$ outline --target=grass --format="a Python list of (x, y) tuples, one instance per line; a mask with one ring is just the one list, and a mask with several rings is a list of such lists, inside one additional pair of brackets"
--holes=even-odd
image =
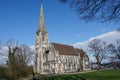
[(56, 75), (53, 76), (52, 74), (52, 76), (50, 75), (39, 76), (37, 79), (38, 80), (120, 80), (120, 70), (102, 70), (100, 71), (96, 72), (98, 71), (85, 73), (74, 74), (70, 74)]
[(19, 80), (32, 80), (32, 75), (28, 75), (30, 76), (19, 78), (21, 79), (16, 79)]

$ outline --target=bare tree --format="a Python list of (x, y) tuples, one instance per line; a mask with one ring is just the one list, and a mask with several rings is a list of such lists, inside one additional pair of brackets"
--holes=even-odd
[(32, 55), (32, 54), (29, 47), (26, 45), (18, 45), (18, 43), (11, 39), (7, 42), (8, 50), (8, 58), (7, 65), (8, 63), (9, 72), (8, 70), (10, 77), (14, 80), (18, 79), (17, 78), (26, 76), (31, 72), (33, 71), (28, 70), (28, 64)]
[(111, 43), (111, 45), (110, 43), (107, 47), (107, 49), (111, 56), (112, 54), (112, 56), (117, 52), (116, 49), (115, 45)]
[[(28, 68), (28, 64), (30, 64), (31, 60), (33, 54), (30, 49), (27, 45), (23, 45), (19, 46), (15, 54), (16, 64), (16, 66), (18, 74), (20, 77), (27, 76), (29, 71)], [(32, 69), (31, 68), (31, 70), (32, 70)]]
[(116, 40), (116, 43), (114, 44), (109, 44), (108, 46), (108, 50), (111, 55), (116, 57), (116, 59), (120, 60), (120, 39)]
[(119, 38), (116, 42), (117, 44), (116, 48), (117, 52), (116, 55), (119, 60), (120, 60), (120, 40)]
[(108, 48), (108, 52), (109, 50), (110, 54), (114, 53), (116, 50), (115, 49), (115, 45), (111, 43), (107, 46)]
[(99, 70), (100, 69), (102, 60), (106, 58), (107, 55), (106, 52), (107, 54), (106, 50), (107, 46), (106, 48), (106, 43), (102, 41), (99, 39), (95, 39), (90, 42), (88, 47), (89, 47), (91, 52), (95, 58), (98, 66), (97, 65), (97, 70)]
[(18, 46), (14, 40), (10, 39), (9, 39), (7, 43), (8, 49), (8, 58), (7, 62), (8, 68), (8, 74), (10, 78), (14, 80), (18, 78), (17, 68), (16, 67), (16, 61), (15, 54), (18, 48)]
[(30, 49), (27, 45), (23, 45), (19, 46), (19, 47), (16, 52), (16, 53), (18, 60), (19, 60), (24, 64), (26, 65), (30, 63), (31, 61), (31, 57), (32, 59), (33, 54)]
[(115, 63), (116, 58), (115, 54), (117, 51), (115, 45), (111, 43), (111, 45), (110, 43), (107, 47), (107, 50), (109, 54), (110, 64), (111, 62), (111, 67), (116, 68), (116, 61)]
[(96, 20), (100, 21), (101, 22), (113, 21), (118, 22), (120, 21), (120, 0), (59, 0), (60, 2), (64, 4), (68, 3), (70, 4), (70, 8), (71, 7), (76, 11), (78, 16), (79, 16), (80, 19), (83, 19), (87, 21)]

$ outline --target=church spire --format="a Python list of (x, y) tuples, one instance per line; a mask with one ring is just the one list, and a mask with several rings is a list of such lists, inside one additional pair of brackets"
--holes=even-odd
[(44, 20), (44, 16), (43, 7), (42, 1), (41, 0), (40, 9), (40, 14), (38, 26), (38, 29), (36, 33), (36, 37), (35, 42), (36, 40), (35, 45), (35, 66), (34, 66), (36, 74), (37, 73), (41, 73), (42, 74), (44, 70), (43, 65), (45, 57), (44, 57), (46, 53), (45, 52), (45, 51), (48, 47), (49, 43), (48, 45), (48, 34), (45, 28)]
[(38, 31), (37, 32), (43, 31), (41, 32), (46, 32), (46, 30), (44, 22), (44, 16), (43, 5), (42, 0), (41, 0), (40, 13), (39, 21), (38, 26)]

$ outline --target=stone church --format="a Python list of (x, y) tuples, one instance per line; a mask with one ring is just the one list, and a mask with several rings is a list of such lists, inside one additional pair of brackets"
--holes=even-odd
[(35, 49), (35, 62), (34, 69), (35, 73), (44, 74), (50, 74), (55, 73), (53, 74), (62, 73), (73, 72), (78, 71), (89, 70), (90, 68), (89, 58), (85, 52), (81, 49), (78, 49), (70, 45), (63, 44), (57, 43), (49, 43), (48, 40), (48, 33), (45, 27), (44, 21), (44, 17), (43, 6), (41, 3), (40, 13), (40, 17), (39, 19), (38, 30), (36, 32)]

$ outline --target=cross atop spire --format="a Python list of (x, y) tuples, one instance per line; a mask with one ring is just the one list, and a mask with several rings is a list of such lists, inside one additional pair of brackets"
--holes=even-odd
[(40, 11), (40, 15), (39, 19), (38, 28), (37, 32), (43, 31), (41, 32), (46, 32), (46, 30), (44, 22), (44, 13), (43, 8), (43, 4), (42, 0), (41, 0)]

